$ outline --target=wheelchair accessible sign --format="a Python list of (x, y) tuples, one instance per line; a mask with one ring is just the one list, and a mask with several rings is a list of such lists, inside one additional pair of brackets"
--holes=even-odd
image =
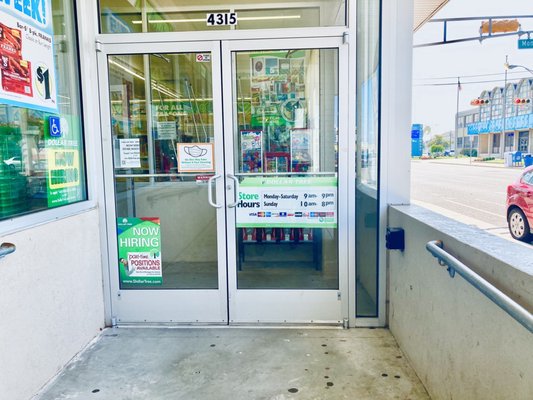
[(50, 116), (49, 119), (49, 132), (50, 136), (56, 138), (60, 138), (62, 135), (61, 124), (60, 117), (54, 116)]

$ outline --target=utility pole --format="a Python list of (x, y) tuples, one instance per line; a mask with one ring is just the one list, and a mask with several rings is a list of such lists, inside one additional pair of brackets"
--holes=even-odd
[[(503, 119), (502, 130), (500, 141), (500, 153), (502, 160), (504, 157), (505, 144), (506, 126), (506, 116), (507, 94), (507, 68), (505, 68), (504, 84), (503, 95), (503, 106), (502, 115)], [(508, 65), (508, 55), (506, 55), (506, 58), (505, 65)]]
[[(458, 77), (457, 80), (457, 86), (456, 103), (456, 107), (455, 126), (455, 130), (454, 147), (453, 145), (455, 159), (456, 158), (458, 157), (457, 150), (458, 127), (458, 125), (459, 115), (458, 117), (459, 109), (459, 94), (461, 90), (460, 77)], [(450, 149), (451, 151), (451, 147), (450, 145)]]

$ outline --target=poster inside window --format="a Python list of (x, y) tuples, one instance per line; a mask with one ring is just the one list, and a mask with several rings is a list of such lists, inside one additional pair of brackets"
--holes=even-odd
[(73, 6), (71, 1), (42, 0), (38, 2), (0, 2), (0, 220), (73, 203), (86, 199), (82, 128), (77, 63), (77, 47)]
[[(239, 170), (241, 177), (239, 196), (241, 200), (236, 209), (237, 226), (243, 228), (270, 228), (274, 227), (295, 228), (336, 228), (336, 210), (337, 176), (326, 177), (313, 175), (333, 167), (333, 175), (336, 165), (325, 166), (325, 159), (321, 170), (320, 141), (320, 112), (315, 95), (320, 84), (319, 63), (319, 52), (315, 50), (279, 50), (243, 54), (237, 63), (244, 67), (248, 58), (249, 68), (239, 75), (237, 83), (239, 127), (238, 138), (239, 146)], [(249, 88), (249, 96), (245, 93)]]
[[(338, 180), (337, 176), (338, 110), (338, 54), (336, 49), (280, 49), (241, 51), (234, 53), (236, 95), (234, 101), (236, 120), (235, 132), (237, 157), (235, 168), (239, 183), (235, 212), (238, 270), (237, 285), (239, 289), (282, 288), (317, 289), (338, 287)], [(262, 276), (271, 275), (274, 268), (279, 268), (275, 279), (263, 280)], [(313, 282), (305, 282), (308, 277), (313, 277)]]
[[(306, 97), (306, 81), (315, 78), (307, 63), (314, 55), (309, 50), (266, 52), (250, 55), (250, 104), (240, 104), (241, 109), (239, 115), (241, 119), (240, 132), (240, 172), (258, 173), (263, 172), (314, 172), (313, 163), (312, 142), (314, 136), (318, 136), (318, 131), (309, 128), (309, 103)], [(237, 88), (242, 92), (242, 83)], [(243, 93), (239, 93), (240, 98), (244, 97)]]

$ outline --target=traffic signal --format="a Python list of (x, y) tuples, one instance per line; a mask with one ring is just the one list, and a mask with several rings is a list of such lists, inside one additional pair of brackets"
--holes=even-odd
[(480, 34), (496, 33), (517, 32), (520, 28), (520, 24), (517, 19), (512, 20), (492, 20), (492, 24), (490, 24), (490, 21), (482, 21), (480, 29)]
[(489, 100), (487, 99), (482, 99), (478, 98), (473, 100), (469, 103), (473, 106), (483, 106), (489, 104)]
[(528, 104), (532, 101), (528, 98), (516, 98), (514, 101), (515, 104), (518, 105), (523, 105)]

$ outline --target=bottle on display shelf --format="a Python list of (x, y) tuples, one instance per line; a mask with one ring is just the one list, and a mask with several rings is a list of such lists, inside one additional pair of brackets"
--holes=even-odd
[(253, 228), (252, 239), (252, 240), (258, 242), (256, 243), (260, 243), (266, 240), (266, 233), (264, 228)]
[(272, 228), (271, 239), (273, 241), (274, 241), (278, 243), (284, 239), (284, 232), (283, 228)]
[(276, 228), (274, 229), (275, 235), (275, 240), (278, 244), (281, 241), (283, 241), (285, 236), (284, 229), (282, 228)]
[(242, 239), (245, 241), (252, 241), (252, 233), (253, 229), (249, 228), (242, 228)]

